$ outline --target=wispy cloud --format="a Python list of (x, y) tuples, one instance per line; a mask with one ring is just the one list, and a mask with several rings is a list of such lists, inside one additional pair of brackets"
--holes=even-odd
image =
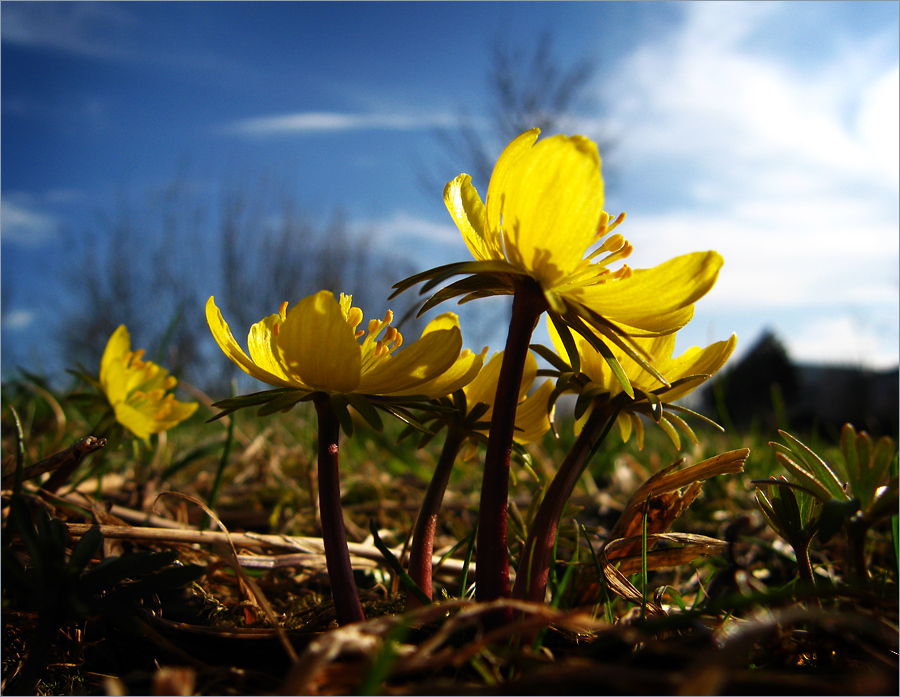
[[(632, 215), (621, 230), (634, 244), (636, 265), (649, 266), (671, 256), (699, 249), (718, 249), (727, 261), (716, 288), (700, 305), (734, 314), (762, 309), (784, 334), (802, 329), (787, 313), (806, 312), (810, 330), (787, 344), (811, 359), (843, 361), (856, 354), (883, 363), (885, 352), (897, 363), (897, 319), (865, 338), (859, 333), (899, 302), (896, 269), (900, 252), (897, 197), (900, 180), (900, 71), (891, 39), (877, 35), (867, 42), (843, 41), (800, 64), (766, 52), (752, 37), (779, 23), (779, 13), (790, 11), (790, 3), (686, 3), (684, 21), (669, 34), (637, 48), (616, 71), (618, 78), (607, 83), (612, 122), (618, 134), (616, 162), (630, 194), (636, 193), (645, 208), (635, 210), (633, 202), (622, 201)], [(856, 339), (833, 343), (830, 339), (856, 325)], [(820, 315), (828, 309), (836, 320), (828, 324)], [(811, 349), (817, 336), (820, 349)]]
[(20, 3), (4, 3), (2, 7), (2, 24), (0, 30), (3, 42), (18, 45), (53, 49), (69, 53), (97, 57), (108, 57), (121, 55), (128, 42), (122, 41), (123, 35), (139, 27), (139, 22), (119, 4), (102, 2), (24, 2)]
[(417, 115), (389, 114), (353, 114), (337, 112), (301, 112), (239, 120), (224, 126), (220, 131), (225, 134), (252, 136), (267, 136), (365, 130), (411, 131), (439, 127), (448, 127), (454, 125), (458, 118), (448, 113)]
[(20, 331), (25, 329), (34, 323), (36, 316), (33, 311), (24, 309), (15, 309), (3, 313), (2, 324), (3, 328), (10, 331)]
[(49, 241), (57, 234), (59, 227), (59, 221), (54, 215), (31, 208), (28, 203), (9, 197), (4, 197), (0, 203), (0, 237), (4, 243), (13, 243), (30, 246), (35, 246), (43, 244)]
[(463, 241), (459, 230), (452, 222), (440, 223), (402, 211), (396, 211), (391, 215), (374, 223), (374, 228), (387, 232), (392, 240), (401, 239), (440, 245), (453, 245), (458, 247), (461, 254), (465, 252)]

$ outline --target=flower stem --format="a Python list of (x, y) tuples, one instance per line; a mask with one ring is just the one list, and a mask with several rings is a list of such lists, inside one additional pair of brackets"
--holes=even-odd
[(514, 598), (538, 602), (544, 601), (560, 519), (563, 510), (579, 478), (599, 445), (605, 439), (618, 411), (609, 403), (595, 403), (579, 435), (550, 484), (536, 514), (521, 555), (513, 594)]
[(483, 602), (510, 596), (507, 542), (507, 515), (509, 470), (517, 401), (530, 339), (540, 315), (546, 308), (546, 302), (540, 289), (535, 282), (528, 279), (528, 284), (517, 287), (514, 297), (509, 331), (499, 377), (485, 458), (477, 538), (476, 579), (476, 599)]
[(340, 494), (339, 467), (339, 441), (340, 427), (338, 418), (327, 395), (317, 395), (313, 398), (318, 418), (318, 463), (319, 497), (323, 539), (326, 562), (338, 624), (343, 625), (365, 620), (353, 576), (344, 524)]
[[(420, 509), (411, 546), (408, 570), (411, 577), (429, 599), (433, 598), (432, 569), (432, 558), (437, 518), (456, 458), (460, 448), (465, 439), (465, 431), (457, 425), (451, 424), (448, 429), (443, 448), (433, 476)], [(407, 609), (418, 607), (422, 604), (412, 591), (407, 591)]]
[(866, 537), (870, 524), (864, 518), (854, 517), (849, 520), (846, 525), (848, 579), (851, 585), (861, 588), (866, 588), (869, 583), (869, 575), (866, 560), (865, 547)]

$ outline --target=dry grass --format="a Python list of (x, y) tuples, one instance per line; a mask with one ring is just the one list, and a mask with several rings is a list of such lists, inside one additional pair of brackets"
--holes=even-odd
[[(370, 520), (376, 521), (382, 538), (401, 559), (442, 440), (418, 452), (411, 442), (394, 443), (399, 427), (376, 433), (363, 428), (342, 446), (343, 498), (349, 538), (367, 622), (336, 629), (320, 542), (316, 506), (314, 423), (302, 406), (269, 420), (240, 412), (215, 502), (215, 523), (204, 513), (227, 441), (227, 423), (204, 423), (205, 411), (144, 450), (112, 435), (104, 449), (82, 454), (55, 493), (46, 473), (27, 480), (11, 506), (14, 479), (4, 478), (3, 691), (45, 694), (763, 694), (897, 694), (897, 564), (889, 524), (874, 528), (867, 549), (871, 582), (866, 588), (849, 585), (843, 574), (842, 538), (811, 548), (816, 590), (800, 587), (791, 548), (762, 522), (750, 481), (778, 472), (766, 435), (701, 435), (701, 443), (683, 454), (650, 430), (643, 452), (611, 435), (564, 514), (547, 605), (513, 603), (518, 622), (488, 631), (483, 617), (494, 608), (474, 603), (461, 586), (466, 553), (477, 516), (481, 459), (459, 464), (446, 498), (435, 547), (438, 557), (455, 550), (436, 570), (436, 585), (446, 600), (405, 613), (402, 585), (370, 538)], [(92, 414), (76, 400), (24, 382), (3, 387), (3, 475), (16, 469), (16, 431), (7, 406), (14, 406), (22, 418), (24, 464), (33, 465), (53, 456), (71, 465), (71, 444), (92, 433)], [(564, 428), (562, 437), (531, 446), (532, 468), (514, 466), (510, 522), (511, 559), (516, 560), (542, 485), (572, 443)], [(744, 447), (753, 450), (741, 473), (737, 454), (690, 471), (687, 467)], [(837, 455), (834, 446), (812, 441), (826, 460)], [(651, 512), (642, 555), (644, 511)], [(34, 589), (9, 570), (20, 567)], [(665, 469), (684, 454), (686, 467)]]

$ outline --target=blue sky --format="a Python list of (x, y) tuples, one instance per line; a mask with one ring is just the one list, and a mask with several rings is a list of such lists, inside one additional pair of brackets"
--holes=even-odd
[[(301, 203), (322, 216), (341, 205), (355, 230), (374, 231), (374, 244), (387, 254), (403, 250), (417, 270), (469, 257), (437, 190), (424, 191), (418, 173), (440, 153), (431, 129), (453, 125), (461, 108), (484, 120), (491, 46), (498, 36), (527, 49), (545, 29), (553, 33), (556, 58), (564, 65), (586, 56), (598, 65), (588, 90), (590, 105), (571, 115), (565, 132), (609, 135), (616, 144), (605, 159), (615, 174), (606, 197), (609, 212), (628, 211), (622, 231), (635, 247), (630, 265), (643, 268), (690, 251), (716, 248), (727, 260), (715, 289), (699, 303), (693, 323), (679, 335), (679, 349), (739, 334), (739, 350), (748, 348), (766, 327), (775, 331), (798, 360), (885, 368), (897, 366), (900, 226), (898, 8), (897, 2), (715, 3), (29, 3), (4, 1), (2, 11), (2, 245), (4, 373), (11, 360), (53, 362), (44, 327), (67, 290), (55, 281), (65, 260), (60, 230), (85, 228), (123, 192), (161, 188), (184, 168), (196, 188), (213, 193), (229, 182), (254, 183), (265, 174), (291, 183)], [(447, 163), (437, 176), (449, 181), (462, 167)]]

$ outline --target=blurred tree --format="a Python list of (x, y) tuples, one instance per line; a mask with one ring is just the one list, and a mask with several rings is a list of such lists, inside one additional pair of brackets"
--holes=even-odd
[[(477, 117), (464, 108), (460, 110), (457, 126), (451, 129), (444, 128), (435, 130), (435, 137), (448, 158), (437, 169), (442, 175), (424, 173), (421, 178), (428, 191), (441, 190), (447, 181), (461, 172), (470, 174), (477, 189), (485, 192), (496, 159), (509, 142), (526, 130), (539, 126), (544, 136), (577, 127), (576, 115), (594, 110), (588, 91), (596, 67), (590, 58), (583, 58), (564, 68), (554, 58), (552, 33), (545, 30), (533, 45), (531, 52), (523, 51), (521, 47), (511, 45), (507, 36), (499, 33), (492, 46), (491, 65), (487, 81), (489, 100), (485, 109), (485, 117)], [(601, 134), (583, 133), (598, 142), (602, 154), (606, 154), (613, 144)]]
[[(526, 44), (531, 50), (523, 50), (521, 45), (512, 45), (505, 34), (497, 34), (491, 50), (491, 66), (487, 77), (488, 101), (481, 116), (474, 115), (464, 107), (459, 112), (457, 125), (453, 128), (435, 129), (434, 136), (444, 155), (419, 170), (419, 180), (429, 196), (439, 196), (448, 181), (462, 172), (469, 174), (481, 196), (485, 196), (494, 164), (505, 146), (524, 131), (539, 126), (543, 137), (563, 132), (584, 134), (596, 141), (604, 159), (603, 170), (608, 189), (609, 171), (606, 156), (613, 147), (612, 141), (601, 133), (583, 132), (578, 115), (597, 112), (588, 91), (596, 66), (587, 56), (565, 67), (554, 57), (552, 32), (544, 31), (535, 42)], [(508, 298), (495, 298), (458, 309), (473, 346), (498, 341), (497, 328), (505, 325), (511, 302)], [(418, 300), (419, 307), (427, 297)]]
[[(233, 327), (248, 330), (253, 323), (276, 311), (284, 299), (292, 303), (321, 289), (357, 294), (356, 302), (369, 314), (383, 316), (390, 285), (414, 270), (401, 259), (383, 257), (370, 247), (371, 234), (355, 234), (340, 209), (324, 222), (317, 222), (285, 187), (276, 187), (266, 180), (255, 187), (233, 187), (223, 194), (215, 216), (209, 199), (180, 175), (160, 192), (151, 194), (138, 206), (121, 194), (111, 214), (101, 214), (97, 228), (81, 236), (70, 236), (69, 256), (79, 261), (68, 276), (70, 295), (55, 332), (70, 365), (77, 363), (95, 371), (107, 339), (120, 324), (128, 325), (135, 347), (145, 347), (149, 356), (189, 381), (221, 394), (232, 375), (242, 375), (230, 361), (219, 360), (205, 319), (204, 304), (213, 293)], [(400, 297), (391, 304), (400, 316), (414, 299)]]

